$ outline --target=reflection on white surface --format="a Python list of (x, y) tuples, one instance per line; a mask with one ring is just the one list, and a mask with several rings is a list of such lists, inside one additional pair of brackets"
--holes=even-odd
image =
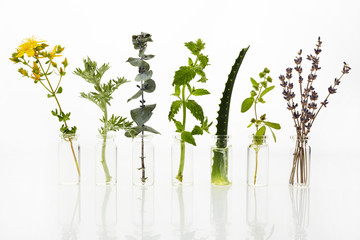
[(293, 222), (293, 228), (290, 234), (291, 234), (292, 239), (297, 240), (307, 240), (307, 235), (306, 231), (309, 225), (309, 212), (310, 192), (310, 188), (306, 187), (302, 188), (289, 186), (289, 194), (291, 201), (291, 206)]
[(132, 217), (134, 229), (134, 233), (126, 236), (127, 239), (132, 240), (153, 240), (160, 239), (160, 235), (154, 234), (152, 230), (154, 223), (154, 186), (133, 186), (132, 191)]
[(96, 186), (95, 191), (95, 215), (96, 223), (98, 227), (98, 240), (113, 240), (117, 239), (116, 229), (117, 219), (117, 187), (113, 185), (107, 186)]
[(269, 231), (267, 230), (268, 222), (268, 187), (259, 187), (247, 186), (247, 197), (246, 220), (247, 224), (250, 230), (248, 235), (249, 235), (247, 239), (261, 240), (265, 240), (270, 239), (274, 231), (274, 227), (273, 225)]
[(62, 240), (72, 240), (77, 239), (77, 229), (80, 222), (80, 185), (58, 185), (58, 222), (60, 226), (60, 235)]
[(211, 228), (211, 235), (214, 239), (219, 240), (224, 240), (228, 239), (228, 227), (230, 223), (230, 214), (232, 210), (230, 202), (229, 193), (231, 189), (231, 186), (211, 186), (211, 209), (210, 213), (211, 217), (210, 216)]
[(174, 228), (173, 235), (173, 239), (185, 240), (189, 240), (193, 239), (196, 232), (192, 229), (193, 213), (193, 186), (173, 186), (172, 189), (171, 217), (172, 221), (171, 222)]

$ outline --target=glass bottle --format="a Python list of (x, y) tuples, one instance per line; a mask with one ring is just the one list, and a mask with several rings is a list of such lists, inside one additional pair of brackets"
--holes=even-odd
[(115, 135), (110, 134), (97, 135), (97, 142), (95, 148), (95, 183), (98, 185), (113, 185), (117, 183), (117, 146), (115, 140)]
[(154, 184), (154, 147), (152, 143), (151, 144), (152, 135), (145, 135), (139, 134), (134, 140), (132, 147), (132, 179), (133, 185), (144, 186), (150, 186)]
[(58, 180), (59, 184), (76, 184), (80, 183), (80, 147), (78, 141), (77, 142), (78, 135), (72, 134), (61, 134), (60, 137), (61, 139), (58, 145)]
[(290, 174), (289, 185), (300, 187), (305, 187), (309, 186), (310, 182), (310, 174), (311, 152), (311, 148), (309, 144), (309, 136), (296, 135), (290, 137), (292, 141), (292, 146), (290, 160), (291, 158), (291, 170)]
[(231, 136), (227, 135), (214, 135), (213, 137), (215, 141), (214, 145), (211, 148), (211, 162), (212, 166), (211, 177), (211, 183), (214, 185), (231, 185), (232, 161), (232, 153)]
[(175, 185), (193, 185), (193, 145), (187, 143), (182, 140), (180, 135), (175, 135), (173, 143), (171, 148), (172, 164), (172, 183)]
[(247, 184), (250, 186), (264, 186), (268, 185), (269, 153), (269, 149), (268, 145), (265, 141), (269, 138), (263, 135), (259, 136), (253, 135), (249, 137), (253, 140), (252, 141), (247, 150)]

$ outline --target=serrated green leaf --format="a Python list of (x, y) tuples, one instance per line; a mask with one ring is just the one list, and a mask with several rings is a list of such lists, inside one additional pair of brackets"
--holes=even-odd
[(195, 42), (197, 43), (190, 41), (192, 42), (189, 42), (185, 43), (185, 46), (191, 51), (193, 55), (198, 55), (201, 51), (202, 50), (203, 50), (205, 46), (205, 42), (204, 44), (201, 39), (199, 39)]
[(199, 64), (202, 69), (203, 69), (207, 66), (210, 64), (208, 64), (209, 60), (208, 56), (201, 54), (199, 54), (198, 58), (200, 62), (200, 64)]
[(275, 88), (275, 86), (271, 86), (267, 88), (263, 91), (262, 92), (260, 95), (261, 98), (266, 94)]
[(139, 98), (142, 94), (142, 92), (140, 89), (139, 91), (132, 96), (132, 97), (127, 100), (127, 102), (128, 102), (135, 99)]
[(202, 135), (203, 133), (203, 129), (199, 126), (195, 125), (192, 131), (191, 132), (192, 135)]
[(181, 86), (177, 85), (175, 87), (175, 93), (172, 95), (179, 97), (180, 95), (180, 87)]
[(181, 122), (174, 119), (171, 120), (173, 120), (175, 125), (177, 129), (176, 132), (183, 132), (185, 129)]
[(152, 70), (142, 73), (137, 74), (136, 78), (135, 76), (135, 81), (146, 81), (150, 79), (151, 79), (151, 78), (153, 74)]
[(151, 127), (145, 125), (143, 128), (144, 131), (150, 132), (156, 134), (160, 134), (160, 133)]
[(196, 146), (196, 143), (194, 138), (191, 133), (187, 131), (183, 131), (181, 134), (181, 139), (186, 142), (195, 146)]
[(189, 66), (193, 66), (193, 62), (191, 58), (189, 56), (188, 60), (188, 64)]
[(241, 112), (243, 113), (249, 110), (253, 104), (254, 100), (254, 98), (252, 97), (248, 97), (250, 98), (246, 98), (242, 103), (241, 108)]
[(148, 93), (149, 93), (153, 92), (156, 88), (156, 84), (154, 80), (150, 79), (146, 81), (145, 81), (143, 85), (143, 90)]
[(201, 96), (210, 94), (210, 92), (209, 92), (205, 89), (197, 89), (191, 93), (193, 94), (191, 95), (197, 96)]
[(177, 114), (182, 105), (183, 102), (179, 100), (175, 100), (177, 101), (172, 102), (168, 116), (168, 120), (170, 121), (174, 118), (175, 114)]
[(280, 124), (276, 123), (269, 122), (265, 121), (263, 121), (264, 124), (269, 127), (277, 130), (280, 130), (281, 128)]
[(267, 127), (263, 126), (259, 129), (258, 130), (255, 135), (257, 136), (261, 136), (265, 135), (266, 129), (266, 128)]
[(172, 85), (180, 85), (178, 86), (184, 85), (191, 81), (191, 80), (195, 78), (196, 74), (194, 70), (191, 67), (187, 66), (182, 66), (175, 72), (174, 79)]
[(204, 115), (202, 107), (197, 103), (193, 100), (188, 100), (186, 103), (186, 108), (188, 108), (193, 116), (202, 123), (203, 123), (204, 119)]
[(142, 107), (134, 109), (130, 111), (131, 116), (135, 123), (139, 126), (143, 126), (150, 118), (152, 114), (152, 112), (156, 106), (156, 104), (152, 104), (150, 105), (145, 105), (145, 107)]

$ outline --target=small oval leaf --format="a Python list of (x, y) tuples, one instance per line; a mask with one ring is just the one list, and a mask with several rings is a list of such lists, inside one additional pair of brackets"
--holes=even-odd
[(241, 112), (243, 113), (249, 110), (253, 104), (254, 100), (254, 98), (250, 97), (251, 98), (246, 98), (243, 102), (241, 108)]

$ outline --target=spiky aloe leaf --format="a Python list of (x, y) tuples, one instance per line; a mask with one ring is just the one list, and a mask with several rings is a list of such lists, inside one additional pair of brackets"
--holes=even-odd
[(222, 98), (220, 103), (219, 108), (216, 127), (217, 129), (216, 135), (227, 135), (228, 123), (230, 104), (233, 87), (236, 79), (237, 74), (244, 58), (250, 46), (246, 47), (248, 48), (243, 48), (240, 52), (238, 57), (232, 67), (230, 74), (228, 75), (228, 79), (226, 83)]
[[(243, 48), (240, 52), (238, 57), (235, 62), (228, 77), (228, 79), (225, 85), (225, 89), (220, 103), (219, 108), (216, 127), (217, 129), (216, 135), (219, 136), (223, 135), (227, 135), (228, 123), (230, 104), (231, 97), (233, 88), (236, 78), (238, 72), (246, 53), (250, 46), (246, 47), (248, 48)], [(213, 163), (212, 167), (211, 180), (213, 184), (218, 185), (227, 185), (231, 184), (228, 178), (228, 158), (227, 137), (218, 137), (216, 144), (216, 148), (213, 149)]]

